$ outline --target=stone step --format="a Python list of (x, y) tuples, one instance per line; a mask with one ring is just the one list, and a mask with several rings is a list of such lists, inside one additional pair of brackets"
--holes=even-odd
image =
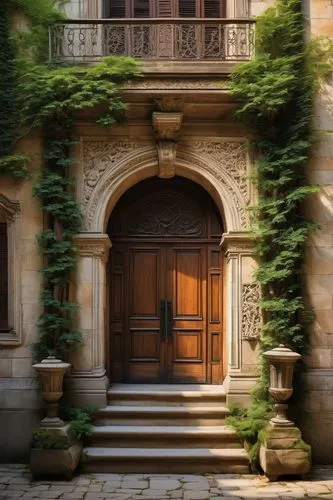
[(249, 473), (249, 461), (247, 453), (244, 449), (213, 449), (191, 448), (123, 448), (93, 447), (87, 447), (83, 450), (85, 455), (84, 462), (84, 471), (90, 473), (120, 473), (124, 472), (139, 473), (213, 473), (237, 473), (242, 474)]
[(108, 394), (108, 401), (110, 405), (127, 405), (131, 404), (140, 405), (173, 405), (177, 406), (182, 405), (195, 405), (218, 406), (226, 403), (226, 398), (224, 390), (222, 386), (213, 386), (181, 385), (177, 386), (173, 385), (139, 385), (131, 384), (127, 386), (122, 384), (118, 384), (109, 389)]
[(170, 405), (166, 406), (159, 405), (155, 406), (145, 405), (146, 406), (136, 405), (110, 405), (96, 412), (95, 425), (162, 425), (166, 426), (173, 425), (223, 425), (225, 418), (229, 413), (228, 409), (222, 405), (218, 406), (200, 406), (196, 405), (186, 406), (174, 406)]
[(103, 425), (94, 427), (91, 435), (85, 442), (91, 446), (96, 447), (103, 446), (101, 447), (144, 448), (184, 448), (188, 447), (203, 448), (241, 448), (241, 442), (236, 432), (232, 429), (225, 426), (165, 426), (117, 425)]

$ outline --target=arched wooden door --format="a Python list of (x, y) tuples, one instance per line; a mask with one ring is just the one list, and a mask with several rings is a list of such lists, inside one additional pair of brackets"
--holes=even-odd
[(112, 243), (110, 266), (110, 373), (112, 381), (151, 382), (221, 383), (222, 376), (222, 258), (219, 246), (222, 230), (220, 217), (214, 203), (205, 191), (193, 182), (177, 177), (171, 180), (149, 179), (138, 184), (123, 196), (113, 212), (109, 225), (109, 233)]

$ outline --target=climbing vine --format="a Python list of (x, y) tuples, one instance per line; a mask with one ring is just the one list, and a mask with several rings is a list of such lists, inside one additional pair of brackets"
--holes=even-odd
[[(237, 66), (232, 76), (231, 91), (240, 104), (237, 117), (256, 131), (256, 138), (253, 142), (253, 147), (257, 153), (255, 180), (259, 194), (257, 206), (252, 211), (255, 231), (256, 252), (260, 262), (255, 277), (262, 289), (263, 298), (261, 304), (265, 320), (260, 339), (260, 354), (280, 344), (285, 344), (302, 355), (308, 349), (307, 323), (309, 319), (303, 299), (301, 274), (307, 236), (314, 227), (313, 222), (307, 219), (302, 208), (303, 201), (317, 188), (307, 185), (305, 171), (312, 140), (313, 97), (318, 87), (318, 81), (330, 71), (329, 57), (332, 48), (320, 40), (305, 44), (304, 23), (301, 0), (277, 0), (275, 6), (267, 10), (256, 21), (256, 52), (253, 60)], [(260, 379), (252, 394), (252, 406), (246, 411), (235, 410), (229, 421), (250, 444), (255, 445), (251, 455), (256, 459), (258, 448), (258, 436), (266, 424), (272, 408), (268, 390), (269, 380), (267, 364), (261, 356), (262, 360)], [(316, 59), (317, 65), (311, 64)]]
[(47, 228), (39, 234), (38, 242), (46, 263), (41, 271), (44, 277), (44, 288), (40, 298), (44, 308), (39, 320), (40, 337), (35, 346), (37, 360), (49, 355), (55, 355), (65, 359), (68, 352), (75, 350), (82, 342), (81, 333), (75, 329), (75, 312), (78, 306), (68, 301), (68, 291), (71, 274), (76, 264), (74, 237), (80, 230), (81, 220), (81, 212), (73, 192), (74, 179), (70, 174), (74, 163), (73, 150), (75, 143), (75, 124), (82, 109), (101, 110), (95, 120), (103, 126), (110, 126), (120, 119), (125, 106), (120, 97), (120, 85), (128, 79), (138, 75), (138, 68), (133, 60), (126, 58), (105, 58), (102, 62), (90, 68), (51, 68), (33, 65), (25, 71), (24, 76), (18, 83), (22, 121), (26, 128), (38, 127), (42, 130), (45, 150), (44, 157), (44, 166), (34, 188), (34, 194), (41, 200), (41, 208), (45, 215)]
[[(71, 274), (76, 264), (74, 237), (80, 229), (82, 216), (79, 205), (75, 200), (73, 170), (74, 165), (73, 150), (77, 140), (75, 127), (80, 111), (90, 109), (100, 126), (110, 126), (122, 118), (125, 106), (121, 98), (121, 87), (129, 79), (138, 76), (140, 72), (136, 63), (130, 58), (106, 58), (92, 67), (53, 67), (47, 64), (48, 26), (63, 15), (54, 7), (60, 3), (53, 0), (9, 0), (0, 4), (0, 68), (2, 75), (0, 82), (0, 105), (2, 112), (0, 123), (0, 174), (16, 178), (28, 177), (28, 157), (15, 151), (20, 138), (27, 136), (34, 128), (40, 135), (43, 142), (43, 165), (34, 187), (34, 194), (40, 201), (44, 217), (44, 229), (38, 236), (38, 245), (44, 257), (44, 264), (41, 270), (43, 277), (43, 288), (40, 299), (44, 309), (38, 323), (40, 333), (38, 342), (34, 345), (35, 356), (38, 361), (49, 354), (64, 358), (82, 343), (81, 333), (75, 328), (75, 312), (78, 306), (69, 300), (69, 287)], [(12, 26), (15, 16), (23, 14), (27, 24), (25, 30), (14, 30)]]

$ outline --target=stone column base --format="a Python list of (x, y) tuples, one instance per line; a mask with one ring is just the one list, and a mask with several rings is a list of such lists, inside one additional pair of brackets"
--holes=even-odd
[(249, 376), (239, 373), (240, 374), (231, 373), (227, 375), (224, 381), (224, 386), (226, 394), (226, 398), (227, 404), (232, 403), (240, 405), (243, 407), (248, 407), (251, 402), (250, 392), (257, 382), (258, 378), (254, 376)]
[(266, 435), (263, 443), (260, 447), (260, 464), (267, 477), (272, 481), (276, 481), (279, 476), (286, 475), (303, 475), (309, 472), (311, 465), (311, 448), (302, 439), (301, 431), (296, 427), (274, 427), (270, 422), (265, 431)]
[(74, 406), (83, 407), (89, 407), (104, 408), (107, 404), (107, 390), (109, 387), (109, 380), (105, 374), (100, 376), (70, 376), (65, 378), (64, 385), (64, 392), (68, 403)]

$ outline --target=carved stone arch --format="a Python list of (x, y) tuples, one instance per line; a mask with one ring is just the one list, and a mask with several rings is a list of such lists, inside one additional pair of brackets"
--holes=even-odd
[[(87, 296), (87, 287), (91, 292), (91, 300), (80, 309), (78, 325), (88, 340), (73, 366), (71, 384), (75, 395), (82, 394), (80, 404), (106, 405), (106, 388), (108, 384), (105, 373), (107, 300), (106, 285), (106, 263), (111, 243), (106, 229), (111, 213), (121, 196), (133, 186), (143, 180), (158, 175), (158, 158), (156, 144), (149, 138), (132, 139), (128, 138), (122, 139), (118, 138), (110, 141), (84, 140), (82, 146), (82, 180), (79, 195), (85, 217), (84, 232), (78, 235), (77, 240), (80, 256), (76, 278), (76, 291), (78, 297)], [(252, 256), (252, 242), (248, 232), (249, 220), (246, 208), (251, 200), (251, 194), (247, 178), (247, 156), (245, 144), (240, 138), (191, 138), (179, 141), (174, 174), (193, 181), (201, 186), (208, 192), (220, 211), (223, 221), (222, 249), (225, 254), (225, 328), (228, 369), (224, 383), (228, 401), (248, 403), (248, 394), (256, 379), (257, 362), (253, 344), (248, 348), (247, 340), (255, 338), (255, 327), (258, 315), (252, 304), (256, 301), (245, 293), (253, 283), (252, 272), (256, 264)], [(242, 330), (242, 320), (250, 310), (251, 331)], [(84, 386), (87, 393), (82, 393), (82, 382), (79, 377), (85, 377)]]
[[(86, 158), (91, 159), (86, 163), (84, 153), (84, 191), (82, 199), (85, 216), (85, 230), (92, 232), (105, 232), (110, 215), (115, 205), (124, 192), (141, 180), (158, 175), (158, 159), (155, 147), (150, 144), (130, 143), (126, 150), (119, 144), (102, 142), (97, 149), (96, 143), (86, 143)], [(235, 171), (228, 172), (228, 166), (222, 163), (230, 157), (222, 147), (216, 152), (216, 144), (220, 145), (219, 141), (215, 141), (213, 154), (208, 155), (207, 151), (201, 152), (195, 147), (196, 143), (179, 145), (179, 152), (177, 156), (175, 173), (199, 184), (209, 192), (219, 209), (224, 222), (225, 230), (229, 232), (248, 229), (248, 217), (246, 211), (246, 205), (248, 201), (248, 193), (243, 192), (246, 181), (246, 161), (245, 156), (239, 160), (245, 164), (239, 166), (239, 171), (234, 177)], [(240, 143), (224, 143), (229, 145), (229, 149), (241, 147)], [(93, 144), (93, 161), (89, 151), (89, 144)], [(118, 154), (121, 149), (123, 154)]]

